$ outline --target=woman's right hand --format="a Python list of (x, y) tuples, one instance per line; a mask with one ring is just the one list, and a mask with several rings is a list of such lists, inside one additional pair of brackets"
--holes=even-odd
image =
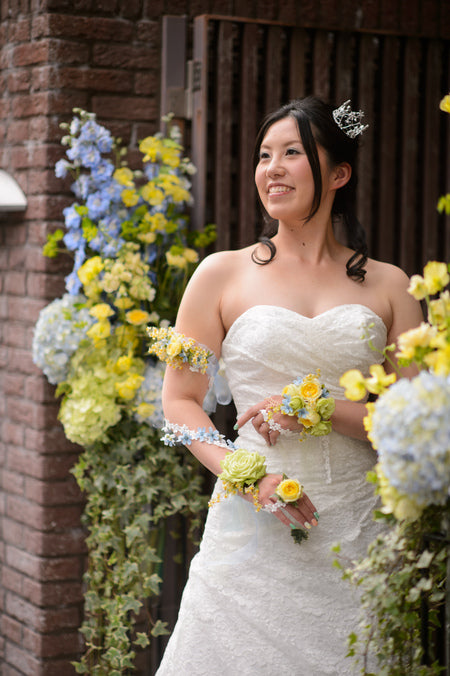
[[(307, 495), (303, 493), (302, 497), (298, 499), (296, 505), (285, 503), (272, 512), (276, 518), (287, 526), (291, 525), (309, 530), (313, 526), (318, 525), (316, 508)], [(280, 502), (275, 492), (276, 488), (283, 478), (281, 474), (266, 474), (258, 483), (258, 491), (257, 499), (262, 508), (266, 507), (270, 511), (275, 504)], [(249, 501), (253, 501), (252, 494), (247, 494), (243, 497)]]

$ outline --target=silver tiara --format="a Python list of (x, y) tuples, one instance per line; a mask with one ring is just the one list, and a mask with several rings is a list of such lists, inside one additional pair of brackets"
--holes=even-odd
[(333, 117), (338, 126), (345, 134), (351, 138), (354, 138), (367, 129), (369, 125), (362, 125), (361, 120), (364, 116), (364, 111), (352, 111), (350, 105), (350, 100), (348, 100), (333, 111)]

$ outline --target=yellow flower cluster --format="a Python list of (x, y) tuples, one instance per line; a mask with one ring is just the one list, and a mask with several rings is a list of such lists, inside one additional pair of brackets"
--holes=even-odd
[(148, 350), (149, 354), (154, 354), (162, 361), (168, 364), (174, 368), (183, 368), (184, 364), (188, 364), (191, 370), (199, 372), (203, 374), (206, 373), (212, 353), (204, 347), (198, 344), (193, 338), (189, 338), (178, 332), (172, 327), (165, 328), (149, 327), (147, 331), (150, 340), (153, 341)]
[(295, 479), (288, 478), (284, 478), (278, 485), (275, 491), (276, 495), (285, 503), (295, 503), (302, 497), (303, 493), (303, 487), (300, 482)]

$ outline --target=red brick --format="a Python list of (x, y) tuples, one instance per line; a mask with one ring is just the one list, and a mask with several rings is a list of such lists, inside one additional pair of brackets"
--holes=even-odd
[(27, 234), (27, 228), (25, 224), (19, 222), (19, 215), (15, 219), (13, 215), (9, 214), (8, 217), (8, 226), (10, 223), (12, 227), (7, 227), (5, 231), (4, 245), (9, 248), (10, 247), (18, 246), (26, 244)]
[(40, 667), (39, 660), (14, 644), (7, 642), (5, 648), (5, 661), (9, 665), (13, 665), (18, 669), (17, 671), (10, 666), (6, 666), (4, 676), (13, 676), (34, 675), (39, 673)]
[(67, 531), (59, 533), (46, 533), (36, 530), (30, 530), (27, 536), (28, 546), (29, 550), (39, 555), (45, 555), (50, 553), (54, 555), (86, 554), (87, 549), (85, 540), (86, 532), (80, 525), (78, 528), (73, 528)]
[(38, 63), (47, 62), (48, 58), (48, 44), (45, 40), (41, 42), (33, 41), (14, 46), (12, 52), (12, 66), (15, 67), (27, 66)]
[(26, 293), (26, 275), (25, 271), (10, 271), (6, 277), (5, 284), (5, 293), (13, 295), (24, 296)]
[(54, 402), (55, 398), (55, 387), (49, 383), (46, 378), (29, 376), (31, 377), (26, 378), (24, 389), (25, 398), (36, 402), (49, 403)]
[(27, 70), (16, 70), (8, 74), (7, 75), (7, 85), (9, 92), (13, 93), (15, 92), (26, 91), (29, 89), (31, 82), (31, 73)]
[(66, 438), (61, 424), (59, 422), (55, 427), (42, 430), (27, 429), (25, 435), (25, 446), (39, 453), (64, 455), (62, 454), (70, 454), (70, 458), (63, 465), (70, 467), (68, 464), (70, 461), (75, 462), (79, 452), (80, 447), (72, 443)]
[(70, 605), (79, 604), (83, 601), (82, 582), (63, 582), (59, 581), (52, 583), (44, 582), (44, 583), (28, 578), (24, 578), (23, 583), (23, 596), (35, 605), (46, 607), (61, 605)]
[(4, 469), (2, 473), (2, 483), (4, 492), (10, 494), (15, 494), (20, 496), (24, 496), (24, 477), (20, 474), (9, 472)]
[(3, 538), (5, 542), (6, 546), (6, 555), (5, 560), (7, 563), (7, 551), (9, 546), (15, 546), (20, 548), (24, 546), (24, 526), (14, 521), (7, 518), (3, 518)]
[(10, 591), (18, 594), (22, 594), (22, 590), (24, 577), (21, 573), (8, 567), (5, 563), (2, 568), (2, 587)]
[(3, 387), (5, 394), (10, 395), (23, 396), (24, 393), (25, 377), (23, 374), (11, 373), (5, 373), (3, 380)]
[(111, 67), (129, 70), (147, 69), (153, 65), (158, 58), (158, 55), (154, 49), (147, 47), (137, 47), (130, 45), (125, 46), (112, 43), (104, 44), (93, 44), (93, 66), (100, 66)]
[[(41, 455), (35, 452), (34, 447), (31, 447), (32, 450), (27, 450), (15, 448), (13, 453), (8, 454), (7, 465), (9, 469), (23, 472), (25, 475), (48, 480), (65, 478), (76, 461), (77, 456), (72, 454), (71, 455), (51, 456)], [(28, 430), (25, 431), (26, 443), (29, 438)]]
[(7, 134), (6, 139), (11, 145), (22, 142), (26, 141), (29, 137), (29, 120), (11, 120), (8, 126)]
[(154, 94), (158, 89), (157, 75), (153, 72), (148, 71), (146, 72), (139, 72), (135, 74), (134, 93), (140, 95), (146, 95), (146, 96)]
[(120, 119), (127, 118), (131, 120), (147, 120), (156, 114), (156, 99), (149, 97), (130, 97), (108, 96), (93, 96), (92, 103), (93, 111), (100, 116), (107, 116)]
[(8, 613), (13, 617), (24, 622), (25, 625), (32, 626), (36, 631), (49, 632), (59, 630), (64, 627), (77, 627), (78, 612), (76, 607), (71, 607), (59, 609), (45, 609), (39, 608), (19, 597), (7, 592), (6, 599), (6, 608)]
[(66, 480), (57, 482), (42, 481), (28, 477), (25, 479), (24, 492), (25, 497), (30, 500), (44, 506), (68, 505), (79, 504), (82, 502), (82, 496), (74, 478), (70, 475)]
[(29, 41), (30, 37), (30, 17), (25, 19), (20, 19), (14, 22), (11, 22), (8, 27), (8, 40), (10, 43), (19, 42)]
[(49, 507), (44, 507), (31, 503), (23, 498), (11, 495), (7, 495), (6, 502), (6, 512), (9, 517), (34, 528), (46, 531), (52, 531), (69, 527), (76, 527), (79, 525), (82, 512), (82, 505), (78, 505)]
[(3, 441), (8, 444), (12, 444), (18, 446), (22, 446), (24, 441), (25, 433), (24, 426), (14, 424), (7, 420), (2, 423), (2, 429), (1, 429)]
[(89, 62), (89, 53), (90, 47), (86, 44), (74, 41), (55, 39), (48, 40), (49, 48), (48, 62), (61, 64), (85, 64)]
[(86, 17), (67, 14), (43, 14), (35, 19), (32, 28), (32, 39), (45, 37), (58, 38), (64, 37), (72, 39), (79, 38), (86, 39), (111, 41), (113, 39), (118, 42), (130, 42), (133, 37), (133, 24), (116, 18), (112, 19), (95, 16)]
[(22, 629), (23, 625), (15, 620), (7, 616), (3, 616), (1, 622), (1, 631), (2, 635), (11, 640), (11, 641), (20, 645), (22, 638)]

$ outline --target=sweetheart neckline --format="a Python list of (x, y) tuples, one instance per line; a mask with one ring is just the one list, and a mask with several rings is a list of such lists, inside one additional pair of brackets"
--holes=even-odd
[(239, 321), (243, 319), (249, 313), (259, 308), (275, 308), (287, 312), (307, 321), (312, 322), (323, 317), (328, 314), (342, 308), (349, 307), (359, 307), (368, 312), (381, 322), (387, 332), (387, 328), (383, 319), (371, 308), (366, 305), (358, 303), (344, 303), (332, 307), (312, 317), (309, 317), (289, 308), (283, 306), (266, 304), (257, 304), (249, 307), (234, 320), (227, 331), (224, 341), (226, 341), (231, 332)]

